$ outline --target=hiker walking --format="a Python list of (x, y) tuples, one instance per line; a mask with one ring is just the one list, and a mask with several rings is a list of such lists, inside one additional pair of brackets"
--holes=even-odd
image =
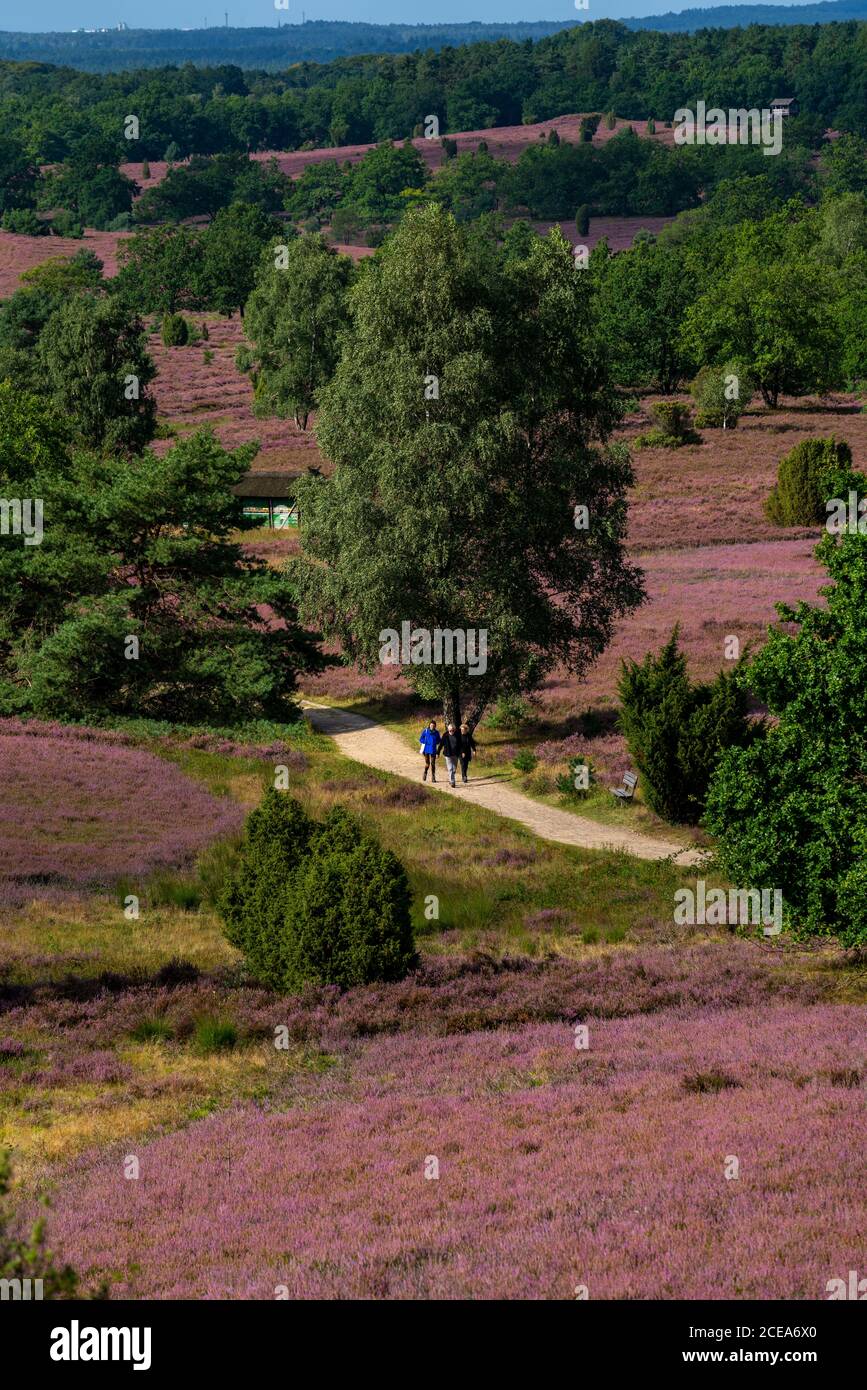
[(441, 750), (445, 756), (450, 785), (455, 786), (455, 775), (463, 749), (463, 742), (461, 733), (456, 727), (454, 723), (450, 723), (446, 732), (442, 735)]
[(466, 784), (468, 780), (467, 774), (469, 763), (477, 750), (473, 733), (465, 720), (460, 727), (461, 742), (460, 763), (463, 783)]
[(429, 769), (431, 773), (431, 781), (436, 782), (436, 758), (441, 746), (442, 739), (437, 727), (436, 720), (431, 720), (426, 728), (422, 730), (419, 741), (421, 751), (424, 756), (425, 764), (422, 781), (426, 781)]

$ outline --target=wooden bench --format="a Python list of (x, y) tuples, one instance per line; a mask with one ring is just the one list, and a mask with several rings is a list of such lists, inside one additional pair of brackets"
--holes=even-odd
[(614, 796), (623, 801), (628, 801), (632, 800), (638, 780), (638, 775), (628, 770), (624, 773), (622, 785), (618, 788), (612, 789)]

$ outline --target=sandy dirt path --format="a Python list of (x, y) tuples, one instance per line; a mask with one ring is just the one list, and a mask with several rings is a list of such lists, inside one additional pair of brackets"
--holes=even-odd
[[(468, 800), (523, 825), (540, 837), (551, 841), (599, 850), (623, 850), (639, 858), (656, 860), (672, 857), (684, 865), (700, 862), (702, 853), (674, 842), (659, 840), (629, 829), (608, 826), (534, 801), (508, 785), (508, 771), (473, 778), (470, 764), (470, 780), (465, 787), (460, 781), (454, 791), (449, 785), (444, 760), (438, 759), (438, 782), (425, 784), (433, 791)], [(365, 717), (339, 709), (302, 701), (304, 711), (314, 728), (332, 737), (342, 753), (360, 763), (401, 776), (421, 784), (422, 759), (404, 744), (400, 737)]]

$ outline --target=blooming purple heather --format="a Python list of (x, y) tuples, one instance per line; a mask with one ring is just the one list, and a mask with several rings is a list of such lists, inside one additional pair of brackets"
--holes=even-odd
[[(569, 1025), (547, 1024), (447, 1038), (400, 1035), (376, 1040), (321, 1079), (319, 1094), (278, 1113), (239, 1107), (138, 1147), (141, 1178), (124, 1180), (121, 1151), (84, 1162), (57, 1194), (49, 1231), (54, 1248), (88, 1273), (129, 1270), (117, 1293), (141, 1297), (273, 1297), (277, 1284), (299, 1298), (569, 1298), (580, 1283), (596, 1298), (821, 1298), (830, 1273), (856, 1266), (863, 1255), (864, 1204), (850, 1195), (859, 1191), (863, 1144), (863, 1085), (841, 1084), (841, 1067), (864, 1077), (864, 1011), (850, 1006), (781, 1006), (696, 1012), (675, 1022), (665, 1015), (588, 1021), (589, 1048), (578, 1050)], [(694, 1079), (723, 1072), (724, 1088), (703, 1090)], [(431, 1154), (439, 1159), (439, 1180), (425, 1180), (424, 1161)], [(740, 1176), (726, 1179), (725, 1164), (736, 1156)]]
[(173, 765), (136, 746), (122, 735), (50, 725), (28, 725), (6, 720), (0, 721), (0, 904), (20, 903), (47, 890), (106, 887), (122, 879), (186, 866), (211, 839), (237, 829), (243, 821), (243, 809), (227, 798), (217, 799)]

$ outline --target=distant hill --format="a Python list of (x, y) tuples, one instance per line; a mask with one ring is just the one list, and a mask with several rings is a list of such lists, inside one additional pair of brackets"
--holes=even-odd
[(862, 21), (867, 20), (867, 0), (823, 0), (819, 3), (796, 5), (727, 5), (706, 9), (698, 8), (620, 21), (629, 29), (668, 32), (694, 32), (700, 29), (746, 27), (753, 24), (774, 26), (781, 25), (810, 25), (853, 20)]
[(43, 33), (0, 32), (0, 60), (46, 62), (91, 72), (106, 72), (192, 63), (201, 67), (227, 64), (272, 72), (303, 61), (322, 63), (354, 55), (387, 53), (392, 54), (463, 45), (506, 38), (517, 41), (537, 40), (576, 25), (574, 18), (563, 21), (541, 21), (529, 23), (478, 23), (427, 25), (386, 25), (318, 20), (272, 27), (215, 27), (191, 30), (131, 29), (89, 33), (83, 31)]

